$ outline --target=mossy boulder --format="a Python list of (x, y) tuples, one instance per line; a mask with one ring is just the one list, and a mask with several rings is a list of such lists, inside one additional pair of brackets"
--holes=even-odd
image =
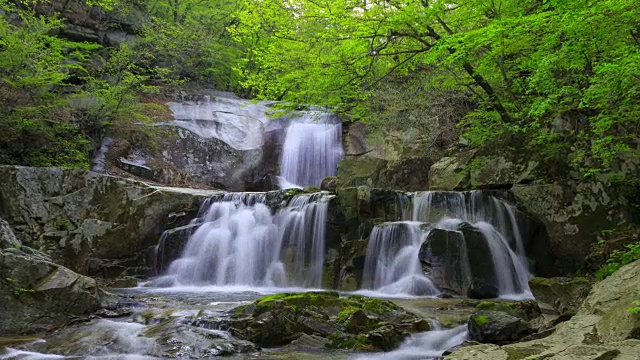
[(525, 320), (502, 311), (492, 311), (482, 310), (474, 313), (470, 318), (468, 323), (469, 335), (472, 340), (484, 343), (504, 344), (516, 341), (534, 332)]
[(483, 343), (504, 344), (517, 341), (528, 335), (535, 333), (537, 330), (532, 320), (536, 319), (543, 314), (535, 301), (507, 302), (492, 302), (486, 301), (480, 303), (476, 306), (476, 310), (471, 316), (468, 322), (468, 329), (471, 340), (477, 341)]
[(331, 176), (324, 178), (321, 183), (320, 189), (326, 191), (335, 192), (337, 188), (337, 179), (339, 179), (335, 176)]
[(250, 304), (238, 307), (230, 311), (227, 318), (222, 320), (198, 320), (214, 322), (217, 328), (228, 330), (238, 338), (250, 341), (264, 347), (274, 347), (290, 344), (304, 334), (322, 339), (328, 348), (367, 350), (389, 350), (395, 347), (411, 333), (429, 330), (429, 325), (427, 321), (403, 309), (392, 302), (384, 300), (355, 295), (342, 297), (336, 292), (320, 292), (288, 293), (265, 296)]
[(337, 187), (340, 188), (364, 186), (375, 187), (383, 187), (383, 181), (380, 177), (380, 173), (387, 167), (387, 160), (366, 156), (347, 156), (340, 161), (338, 167), (338, 176)]

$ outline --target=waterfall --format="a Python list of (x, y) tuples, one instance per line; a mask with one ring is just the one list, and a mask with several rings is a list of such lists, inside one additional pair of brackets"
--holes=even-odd
[(417, 255), (424, 237), (424, 233), (420, 228), (420, 223), (412, 222), (398, 222), (396, 223), (385, 223), (374, 227), (371, 234), (367, 249), (367, 256), (365, 260), (363, 279), (363, 288), (391, 294), (432, 295), (437, 295), (439, 292), (430, 279), (425, 276)]
[(286, 134), (280, 168), (280, 185), (281, 189), (296, 187), (314, 186), (319, 187), (324, 177), (336, 175), (338, 163), (343, 156), (342, 141), (342, 132), (341, 121), (331, 114), (320, 112), (304, 112), (300, 118), (294, 119), (287, 129)]
[(325, 225), (328, 207), (328, 197), (322, 193), (298, 195), (291, 199), (288, 205), (275, 213), (265, 204), (266, 195), (256, 193), (227, 194), (217, 201), (213, 199), (204, 203), (199, 218), (194, 221), (200, 224), (189, 238), (180, 258), (172, 262), (167, 271), (156, 283), (163, 285), (214, 285), (219, 286), (232, 285), (282, 287), (294, 286), (311, 287), (321, 287), (324, 258)]
[[(489, 192), (478, 191), (464, 192), (445, 192), (429, 191), (414, 194), (412, 213), (406, 215), (411, 221), (384, 223), (373, 228), (368, 245), (363, 277), (363, 288), (384, 292), (403, 293), (413, 295), (434, 295), (444, 288), (460, 295), (465, 295), (470, 287), (480, 279), (482, 284), (496, 289), (496, 294), (503, 298), (531, 298), (527, 280), (531, 277), (521, 230), (518, 225), (515, 207), (501, 200)], [(488, 258), (488, 266), (483, 262)]]

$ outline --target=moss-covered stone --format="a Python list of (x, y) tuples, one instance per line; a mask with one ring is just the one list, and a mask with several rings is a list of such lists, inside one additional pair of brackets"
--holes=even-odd
[(283, 346), (292, 342), (303, 334), (327, 339), (327, 346), (332, 348), (366, 350), (387, 350), (397, 345), (410, 333), (429, 330), (428, 322), (389, 301), (356, 295), (341, 297), (337, 292), (326, 291), (322, 292), (288, 293), (269, 295), (261, 298), (250, 304), (235, 308), (229, 312), (227, 320), (212, 320), (218, 328), (228, 329), (237, 337), (254, 342), (265, 347)]

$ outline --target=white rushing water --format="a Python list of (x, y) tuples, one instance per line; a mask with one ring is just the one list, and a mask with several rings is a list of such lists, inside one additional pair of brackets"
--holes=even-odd
[(442, 329), (437, 326), (433, 326), (433, 330), (413, 335), (403, 342), (398, 349), (379, 355), (367, 355), (358, 357), (357, 360), (416, 360), (439, 359), (445, 351), (464, 342), (468, 337), (467, 326), (463, 325), (450, 329)]
[(430, 279), (424, 275), (418, 256), (419, 249), (424, 237), (424, 233), (420, 228), (421, 223), (415, 222), (399, 222), (397, 223), (387, 223), (374, 227), (369, 240), (363, 275), (363, 289), (369, 289), (388, 294), (402, 294), (434, 296), (439, 294), (438, 290)]
[(319, 187), (324, 177), (336, 175), (338, 163), (343, 156), (342, 139), (342, 130), (341, 121), (331, 114), (322, 112), (304, 112), (300, 118), (293, 119), (287, 130), (283, 150), (280, 169), (280, 187), (284, 189), (296, 187), (314, 186)]
[(416, 193), (410, 217), (412, 221), (385, 223), (374, 227), (370, 236), (363, 276), (363, 288), (383, 293), (415, 295), (435, 295), (439, 293), (437, 286), (424, 272), (419, 259), (420, 248), (432, 229), (444, 229), (461, 238), (460, 243), (464, 244), (464, 234), (458, 230), (462, 223), (468, 223), (482, 235), (489, 253), (485, 254), (469, 253), (463, 245), (457, 259), (449, 259), (451, 263), (459, 264), (456, 272), (467, 279), (471, 278), (470, 262), (477, 256), (490, 256), (495, 276), (494, 284), (501, 298), (510, 299), (532, 298), (528, 285), (530, 274), (521, 231), (518, 226), (515, 208), (492, 195), (481, 191), (463, 192), (428, 192)]
[(221, 201), (207, 202), (202, 206), (207, 208), (198, 221), (202, 223), (190, 237), (181, 257), (171, 263), (165, 276), (158, 280), (158, 284), (175, 286), (196, 285), (274, 287), (286, 287), (295, 286), (311, 288), (321, 287), (324, 258), (325, 226), (328, 206), (327, 198), (322, 193), (298, 195), (293, 198), (287, 206), (273, 214), (264, 203), (264, 195), (252, 194), (227, 194)]

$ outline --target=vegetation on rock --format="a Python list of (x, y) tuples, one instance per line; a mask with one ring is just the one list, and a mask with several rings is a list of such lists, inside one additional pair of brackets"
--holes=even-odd
[(381, 350), (389, 350), (395, 347), (411, 333), (429, 330), (429, 325), (427, 321), (403, 309), (389, 301), (356, 295), (341, 297), (337, 292), (326, 291), (322, 292), (288, 293), (265, 296), (248, 305), (241, 306), (230, 311), (228, 319), (198, 320), (213, 322), (216, 327), (229, 330), (234, 336), (251, 341), (261, 346), (270, 347), (286, 345), (294, 341), (304, 334), (324, 339), (327, 348), (352, 349), (364, 351)]

